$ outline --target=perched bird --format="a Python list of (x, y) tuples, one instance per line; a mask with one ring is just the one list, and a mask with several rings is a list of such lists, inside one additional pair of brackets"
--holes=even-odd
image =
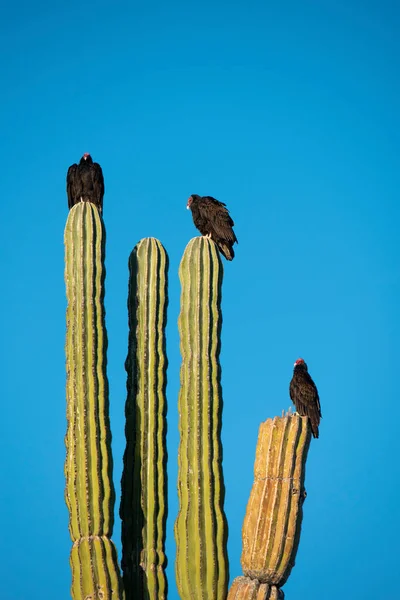
[(79, 202), (92, 202), (102, 213), (104, 190), (104, 180), (101, 167), (98, 163), (94, 163), (89, 153), (85, 153), (78, 164), (74, 164), (69, 167), (67, 174), (67, 185), (68, 205), (70, 209)]
[(203, 236), (210, 238), (215, 242), (226, 259), (231, 261), (234, 257), (233, 244), (238, 241), (232, 228), (234, 223), (225, 204), (210, 196), (206, 196), (202, 197), (196, 194), (192, 194), (189, 198), (187, 204), (187, 209), (191, 210), (194, 223)]
[(316, 385), (309, 374), (307, 365), (303, 359), (299, 357), (294, 364), (294, 370), (292, 379), (289, 387), (290, 397), (296, 408), (297, 413), (301, 416), (307, 416), (310, 420), (312, 433), (315, 439), (319, 437), (319, 431), (318, 427), (322, 416), (318, 392)]

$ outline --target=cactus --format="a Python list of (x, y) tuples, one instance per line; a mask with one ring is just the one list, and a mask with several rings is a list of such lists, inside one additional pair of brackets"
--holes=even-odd
[(241, 562), (244, 574), (253, 579), (280, 588), (286, 581), (293, 567), (299, 541), (302, 517), (302, 506), (305, 496), (304, 484), (305, 466), (310, 440), (310, 428), (307, 417), (294, 415), (270, 419), (260, 425), (254, 469), (255, 478), (249, 500), (243, 525), (242, 536), (243, 544)]
[(261, 583), (257, 580), (242, 576), (234, 579), (229, 592), (227, 600), (284, 600), (284, 593), (276, 587), (265, 583)]
[(126, 445), (122, 483), (122, 497), (120, 511), (122, 522), (122, 563), (124, 583), (127, 600), (142, 599), (163, 600), (166, 596), (165, 556), (164, 550), (167, 507), (166, 488), (166, 401), (165, 394), (166, 376), (165, 335), (167, 296), (167, 255), (161, 243), (152, 237), (140, 241), (131, 254), (129, 262), (130, 275), (128, 304), (129, 320), (129, 344), (126, 364), (127, 378), (126, 425)]
[(224, 488), (221, 462), (222, 450), (220, 437), (222, 406), (218, 357), (220, 345), (222, 264), (215, 242), (204, 238), (193, 238), (187, 246), (180, 265), (179, 274), (182, 288), (181, 297), (181, 311), (179, 317), (180, 344), (182, 357), (181, 374), (181, 386), (179, 396), (179, 420), (180, 442), (178, 458), (178, 492), (180, 509), (175, 525), (175, 536), (177, 545), (176, 570), (177, 588), (182, 599), (222, 600), (226, 598), (228, 574), (228, 566), (226, 552), (227, 528), (223, 508)]
[[(108, 385), (106, 373), (107, 338), (104, 320), (105, 232), (97, 207), (85, 201), (76, 205), (70, 211), (65, 230), (65, 276), (68, 302), (66, 347), (67, 367), (66, 501), (69, 511), (69, 528), (73, 545), (70, 557), (72, 576), (71, 594), (74, 600), (123, 600), (125, 596), (117, 561), (115, 546), (111, 540), (115, 497), (112, 479), (111, 439), (108, 410)], [(177, 550), (175, 567), (178, 591), (183, 600), (224, 600), (227, 596), (228, 566), (226, 547), (227, 525), (223, 509), (224, 495), (221, 436), (222, 402), (219, 359), (222, 316), (220, 307), (223, 271), (219, 251), (212, 239), (194, 238), (187, 246), (180, 265), (181, 309), (178, 321), (182, 359), (179, 401), (179, 425), (178, 482), (179, 512), (174, 527)], [(126, 441), (120, 513), (122, 521), (123, 573), (127, 600), (165, 600), (167, 592), (165, 538), (167, 507), (166, 484), (166, 371), (165, 338), (168, 258), (162, 244), (153, 238), (146, 238), (136, 246), (129, 260), (130, 275), (128, 304), (130, 333), (127, 361)], [(254, 471), (255, 477), (243, 525), (242, 575), (233, 581), (227, 600), (282, 600), (284, 595), (281, 589), (293, 568), (301, 530), (305, 466), (311, 435), (308, 419), (293, 415), (268, 420), (260, 426)]]
[(65, 438), (67, 453), (65, 465), (66, 486), (65, 497), (69, 512), (69, 528), (73, 546), (70, 557), (72, 576), (71, 594), (74, 600), (100, 599), (105, 600), (124, 598), (115, 548), (111, 540), (113, 524), (114, 491), (112, 479), (111, 439), (108, 410), (108, 386), (106, 372), (106, 336), (103, 301), (104, 295), (104, 228), (97, 209), (94, 205), (86, 202), (75, 205), (69, 213), (65, 230), (65, 274), (67, 301), (66, 365), (67, 369), (67, 433)]

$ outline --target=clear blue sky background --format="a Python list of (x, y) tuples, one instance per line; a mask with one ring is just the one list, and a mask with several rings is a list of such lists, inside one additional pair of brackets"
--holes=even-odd
[[(294, 360), (303, 355), (320, 390), (323, 415), (320, 439), (312, 442), (307, 466), (303, 529), (296, 565), (285, 588), (288, 599), (329, 600), (345, 594), (356, 600), (398, 598), (398, 499), (399, 245), (399, 47), (400, 7), (389, 0), (335, 0), (215, 2), (178, 1), (54, 3), (8, 3), (1, 16), (1, 255), (2, 291), (0, 298), (2, 390), (0, 511), (2, 516), (0, 560), (3, 600), (68, 599), (70, 586), (68, 516), (64, 501), (65, 367), (65, 307), (63, 231), (67, 215), (65, 177), (68, 166), (88, 150), (102, 165), (106, 181), (105, 220), (107, 231), (106, 315), (109, 338), (109, 378), (117, 506), (124, 444), (125, 360), (127, 345), (127, 259), (140, 238), (153, 235), (161, 240), (170, 255), (170, 297), (168, 330), (169, 382), (168, 388), (169, 512), (167, 548), (170, 600), (176, 600), (173, 525), (177, 511), (177, 402), (180, 362), (177, 327), (180, 291), (177, 270), (186, 243), (197, 233), (185, 205), (190, 193), (210, 194), (227, 203), (236, 224), (237, 258), (225, 268), (223, 307), (222, 371), (224, 400), (223, 437), (231, 580), (240, 573), (241, 527), (250, 488), (259, 423), (289, 407), (288, 385)], [(118, 517), (113, 538), (120, 549)]]

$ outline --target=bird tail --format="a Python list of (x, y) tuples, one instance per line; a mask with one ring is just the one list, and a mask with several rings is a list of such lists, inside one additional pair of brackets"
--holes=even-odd
[(218, 242), (218, 246), (221, 252), (227, 260), (232, 261), (235, 255), (232, 245), (226, 242), (219, 241), (221, 242)]
[(310, 417), (310, 421), (312, 433), (314, 438), (318, 438), (319, 436), (319, 431), (318, 422), (317, 422), (311, 418)]

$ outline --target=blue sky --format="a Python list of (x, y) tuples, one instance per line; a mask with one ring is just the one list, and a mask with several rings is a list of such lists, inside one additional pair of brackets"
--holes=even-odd
[[(0, 21), (1, 79), (1, 265), (3, 285), (0, 298), (2, 379), (3, 383), (0, 511), (3, 517), (0, 556), (4, 600), (70, 598), (68, 513), (64, 502), (65, 368), (65, 307), (63, 231), (67, 215), (65, 180), (67, 168), (87, 151), (102, 164), (106, 185), (104, 218), (107, 231), (106, 319), (109, 339), (108, 367), (115, 481), (118, 507), (124, 438), (125, 360), (127, 348), (127, 262), (130, 251), (145, 235), (159, 237), (169, 253), (168, 386), (169, 515), (167, 544), (170, 600), (176, 600), (173, 525), (177, 511), (177, 402), (180, 358), (177, 325), (180, 292), (177, 270), (186, 243), (197, 233), (185, 205), (190, 193), (209, 194), (229, 204), (239, 242), (234, 262), (226, 264), (223, 292), (222, 382), (224, 398), (223, 439), (231, 579), (240, 574), (241, 526), (250, 490), (259, 423), (289, 407), (288, 387), (295, 358), (304, 357), (320, 392), (323, 416), (319, 440), (312, 442), (307, 465), (303, 529), (296, 565), (284, 589), (288, 599), (331, 600), (346, 591), (355, 600), (398, 596), (398, 450), (397, 399), (400, 279), (398, 175), (400, 171), (399, 141), (399, 5), (391, 1), (319, 0), (272, 2), (115, 2), (58, 3), (41, 2), (4, 5)], [(119, 548), (120, 525), (117, 517), (113, 538)]]

